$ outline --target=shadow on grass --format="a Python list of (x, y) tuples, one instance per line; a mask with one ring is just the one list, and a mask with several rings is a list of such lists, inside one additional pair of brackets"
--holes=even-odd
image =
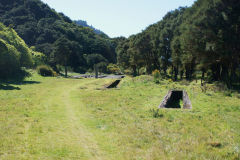
[(20, 90), (20, 88), (19, 87), (15, 87), (8, 84), (2, 85), (1, 83), (0, 86), (0, 90)]
[(21, 90), (21, 88), (14, 86), (11, 85), (23, 85), (36, 84), (40, 84), (40, 82), (36, 81), (10, 81), (8, 82), (4, 81), (0, 81), (0, 90)]
[(40, 84), (40, 82), (36, 81), (11, 81), (13, 82), (9, 82), (8, 84), (21, 85), (35, 84)]

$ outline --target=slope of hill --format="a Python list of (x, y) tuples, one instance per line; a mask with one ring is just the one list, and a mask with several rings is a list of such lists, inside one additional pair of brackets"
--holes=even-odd
[(113, 46), (112, 41), (104, 36), (97, 35), (93, 30), (85, 27), (79, 26), (73, 22), (70, 18), (61, 13), (58, 13), (45, 4), (39, 0), (0, 0), (0, 21), (4, 23), (7, 26), (12, 26), (23, 40), (30, 46), (35, 46), (36, 50), (45, 53), (49, 58), (55, 47), (54, 42), (56, 42), (59, 38), (63, 37), (70, 41), (75, 46), (70, 48), (71, 54), (71, 63), (70, 63), (72, 67), (86, 66), (87, 64), (86, 60), (83, 55), (86, 54), (98, 54), (104, 57), (109, 62), (116, 62), (115, 50)]
[(86, 27), (93, 29), (93, 30), (95, 33), (101, 35), (99, 34), (103, 34), (107, 36), (105, 33), (98, 29), (97, 29), (91, 25), (92, 26), (88, 25), (87, 21), (79, 20), (76, 21), (74, 21), (76, 24), (81, 26)]

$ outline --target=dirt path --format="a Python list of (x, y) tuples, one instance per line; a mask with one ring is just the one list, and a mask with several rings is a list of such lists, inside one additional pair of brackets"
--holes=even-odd
[[(76, 113), (77, 112), (75, 109), (76, 106), (74, 107), (75, 104), (72, 103), (70, 95), (71, 95), (71, 91), (73, 91), (87, 85), (88, 84), (96, 82), (98, 80), (90, 80), (90, 82), (82, 83), (79, 85), (75, 85), (69, 90), (65, 91), (62, 95), (63, 104), (66, 108), (66, 113), (69, 124), (69, 128), (68, 128), (71, 135), (68, 136), (70, 136), (72, 141), (76, 141), (78, 144), (79, 145), (83, 147), (85, 151), (88, 158), (91, 159), (101, 160), (107, 158), (104, 158), (104, 155), (95, 142), (94, 137), (81, 123), (79, 118)], [(77, 107), (80, 109), (83, 104), (80, 102)]]
[(108, 83), (108, 80), (85, 79), (81, 80), (71, 79), (60, 79), (50, 78), (48, 79), (40, 79), (42, 82), (37, 85), (23, 85), (20, 90), (10, 92), (4, 91), (1, 92), (0, 119), (0, 160), (5, 159), (17, 159), (21, 160), (26, 159), (46, 159), (57, 160), (64, 159), (99, 160), (110, 159), (109, 156), (104, 149), (99, 146), (96, 135), (93, 132), (91, 127), (85, 121), (88, 117), (89, 113), (84, 109), (86, 104), (81, 102), (81, 96), (88, 92), (81, 88), (95, 89), (104, 85), (104, 83)]

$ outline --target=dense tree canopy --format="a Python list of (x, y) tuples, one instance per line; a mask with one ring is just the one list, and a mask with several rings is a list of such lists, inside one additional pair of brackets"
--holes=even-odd
[(37, 53), (31, 50), (12, 28), (8, 28), (3, 25), (4, 24), (0, 23), (0, 79), (5, 79), (14, 78), (17, 76), (22, 76), (21, 73), (21, 67), (31, 67), (33, 64), (32, 55), (38, 54)]
[(74, 21), (76, 24), (81, 26), (91, 28), (95, 33), (105, 37), (108, 37), (105, 33), (100, 30), (95, 28), (91, 25), (92, 26), (88, 25), (87, 21), (79, 20), (76, 21)]
[(207, 73), (207, 77), (211, 80), (218, 80), (223, 81), (230, 85), (240, 79), (240, 27), (240, 1), (236, 0), (197, 0), (191, 8), (180, 8), (174, 11), (169, 12), (161, 21), (148, 27), (146, 30), (139, 34), (132, 36), (125, 40), (119, 42), (117, 49), (118, 64), (124, 69), (131, 69), (134, 74), (139, 74), (138, 70), (145, 69), (147, 73), (151, 73), (153, 70), (157, 69), (161, 71), (163, 75), (170, 76), (176, 80), (185, 76), (187, 79), (191, 79), (195, 77), (197, 73), (201, 72), (203, 79)]
[(101, 35), (96, 34), (92, 29), (78, 25), (69, 18), (62, 13), (58, 13), (45, 4), (39, 0), (0, 0), (0, 22), (2, 22), (7, 26), (12, 26), (23, 40), (30, 46), (34, 46), (35, 50), (44, 53), (48, 57), (50, 57), (51, 53), (55, 51), (55, 43), (60, 37), (64, 37), (70, 41), (73, 45), (70, 49), (72, 53), (72, 61), (71, 66), (74, 68), (85, 65), (87, 63), (83, 57), (84, 54), (91, 54), (96, 53), (101, 55), (106, 58), (109, 62), (116, 63), (116, 58), (114, 44), (113, 40), (109, 39), (107, 36)]
[[(80, 24), (78, 25), (62, 13), (57, 13), (47, 5), (38, 0), (0, 0), (0, 21), (10, 27), (3, 32), (8, 32), (7, 36), (1, 35), (0, 39), (1, 53), (2, 59), (8, 55), (9, 64), (14, 64), (17, 66), (28, 66), (32, 63), (29, 54), (32, 50), (27, 47), (23, 40), (35, 50), (43, 52), (46, 56), (47, 62), (53, 65), (60, 64), (66, 67), (69, 66), (82, 73), (97, 64), (105, 68), (110, 63), (118, 63), (121, 68), (127, 73), (131, 72), (133, 75), (146, 74), (150, 74), (156, 69), (160, 71), (163, 76), (170, 77), (175, 80), (185, 78), (190, 80), (201, 74), (203, 79), (208, 78), (207, 80), (222, 81), (230, 85), (240, 80), (240, 0), (197, 0), (192, 7), (182, 7), (176, 10), (168, 12), (162, 20), (155, 24), (151, 25), (141, 33), (126, 38), (122, 37), (111, 39), (106, 34), (96, 34), (93, 29)], [(14, 41), (9, 41), (11, 34), (16, 35), (16, 32), (24, 39), (14, 43)], [(7, 61), (0, 60), (2, 66)]]

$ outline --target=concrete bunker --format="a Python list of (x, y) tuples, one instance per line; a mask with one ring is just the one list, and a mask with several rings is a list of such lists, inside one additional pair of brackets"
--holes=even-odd
[(115, 80), (115, 81), (106, 87), (106, 88), (110, 89), (111, 88), (116, 88), (119, 84), (121, 81), (122, 80)]
[[(162, 102), (159, 106), (159, 108), (174, 108), (178, 109), (176, 108), (191, 109), (192, 107), (192, 105), (190, 100), (186, 91), (180, 90), (170, 90), (166, 96), (164, 98)], [(180, 103), (182, 100), (183, 106), (180, 105)]]

